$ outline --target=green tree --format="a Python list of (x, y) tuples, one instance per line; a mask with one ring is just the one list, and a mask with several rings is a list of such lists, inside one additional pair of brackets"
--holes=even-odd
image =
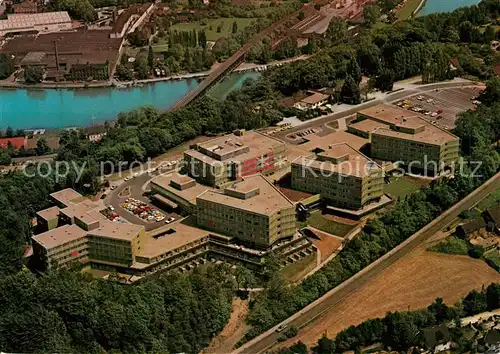
[(36, 145), (36, 154), (40, 156), (49, 153), (51, 149), (50, 148), (48, 145), (47, 140), (44, 138), (40, 138), (42, 139), (38, 139)]
[(24, 74), (25, 82), (29, 84), (35, 84), (39, 83), (43, 80), (44, 72), (43, 68), (39, 67), (37, 67), (27, 66), (24, 71)]
[(305, 17), (305, 16), (304, 12), (300, 11), (297, 17), (301, 22)]
[(133, 74), (131, 70), (125, 65), (121, 64), (118, 64), (116, 70), (116, 74), (120, 80), (127, 81), (128, 81), (132, 80), (133, 76)]
[(384, 92), (387, 91), (391, 91), (393, 88), (394, 80), (395, 80), (394, 76), (395, 76), (393, 71), (389, 69), (383, 69), (381, 73), (375, 78), (375, 82), (374, 83), (376, 88)]
[(340, 92), (342, 102), (349, 104), (355, 105), (360, 103), (361, 102), (361, 98), (359, 86), (350, 75), (348, 75), (345, 80)]
[(14, 136), (14, 132), (12, 127), (10, 126), (8, 126), (5, 133), (5, 136), (9, 138)]
[(234, 34), (238, 32), (238, 26), (236, 21), (234, 21), (232, 25), (232, 33)]
[(500, 102), (500, 78), (499, 78), (495, 76), (487, 82), (487, 84), (486, 88), (480, 96), (479, 99), (483, 104), (487, 105), (491, 105), (495, 103)]
[(152, 46), (149, 46), (148, 51), (148, 66), (151, 71), (154, 67), (154, 55)]
[(380, 7), (376, 5), (371, 5), (369, 4), (364, 6), (363, 11), (363, 16), (365, 23), (369, 26), (371, 26), (375, 24), (379, 19), (381, 15), (380, 11)]
[(2, 53), (0, 53), (0, 79), (5, 79), (9, 77), (14, 71), (14, 65), (11, 58), (8, 54)]

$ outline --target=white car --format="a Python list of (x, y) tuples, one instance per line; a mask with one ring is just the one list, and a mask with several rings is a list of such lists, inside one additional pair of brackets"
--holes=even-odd
[(113, 211), (116, 209), (114, 207), (110, 205), (109, 207), (108, 205), (109, 210)]
[(175, 218), (171, 217), (169, 218), (164, 222), (167, 224), (171, 223), (171, 222), (175, 221)]
[(163, 220), (164, 220), (165, 217), (164, 216), (160, 216), (156, 218), (156, 221), (159, 222)]

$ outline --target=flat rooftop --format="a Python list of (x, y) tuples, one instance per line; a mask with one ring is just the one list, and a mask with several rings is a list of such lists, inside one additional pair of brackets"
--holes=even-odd
[(101, 221), (108, 220), (102, 214), (90, 206), (89, 207), (88, 203), (82, 202), (83, 203), (75, 204), (71, 205), (61, 210), (61, 213), (71, 218), (76, 218), (82, 221), (88, 225), (93, 223), (97, 221)]
[(322, 149), (326, 151), (330, 145), (338, 143), (346, 143), (355, 149), (359, 150), (370, 141), (362, 137), (349, 133), (345, 131), (337, 131), (330, 134), (323, 136), (313, 135), (313, 134), (306, 136), (308, 141), (304, 143), (296, 146), (299, 148), (309, 153), (318, 148)]
[(419, 129), (413, 133), (410, 133), (394, 130), (388, 127), (380, 127), (373, 131), (372, 134), (387, 136), (431, 144), (440, 145), (443, 143), (460, 139), (448, 131), (437, 126), (429, 122), (421, 116), (414, 113), (394, 106), (381, 104), (370, 108), (360, 111), (361, 114), (372, 117), (368, 119), (373, 119), (385, 122), (393, 127), (395, 126), (412, 129)]
[(209, 190), (213, 190), (214, 188), (200, 184), (196, 182), (194, 186), (190, 187), (180, 190), (170, 185), (171, 181), (179, 183), (179, 182), (184, 181), (185, 176), (191, 180), (191, 178), (187, 176), (179, 174), (175, 172), (168, 175), (161, 175), (154, 178), (151, 182), (185, 200), (193, 204), (197, 203), (196, 202), (196, 197), (205, 192)]
[(372, 160), (361, 153), (346, 143), (334, 144), (326, 151), (315, 156), (306, 157), (302, 156), (293, 161), (291, 165), (304, 166), (309, 166), (316, 169), (346, 175), (357, 177), (369, 176), (372, 171), (376, 170), (380, 171), (381, 167)]
[(109, 221), (100, 221), (99, 227), (93, 230), (88, 232), (89, 237), (93, 235), (100, 237), (116, 239), (126, 241), (130, 241), (142, 230), (144, 230), (144, 226), (140, 225), (131, 224), (117, 223)]
[[(176, 223), (164, 226), (152, 232), (147, 233), (145, 246), (138, 255), (140, 257), (153, 258), (174, 250), (182, 246), (210, 235), (208, 231), (200, 229), (196, 227), (196, 221), (194, 217), (188, 217), (188, 218)], [(174, 233), (166, 234), (160, 237), (156, 238), (153, 237), (166, 232), (170, 230), (174, 230)]]
[(71, 19), (67, 11), (60, 11), (56, 12), (50, 12), (31, 14), (9, 14), (6, 20), (0, 20), (0, 30), (10, 30), (23, 29), (30, 28), (35, 26), (65, 23), (71, 23)]
[(199, 196), (197, 199), (224, 205), (237, 209), (263, 215), (268, 215), (284, 208), (293, 207), (294, 203), (287, 198), (270, 182), (263, 175), (254, 175), (243, 178), (244, 180), (235, 182), (228, 188), (232, 191), (239, 191), (242, 193), (258, 190), (258, 194), (249, 197), (245, 199), (226, 194), (224, 191), (208, 191)]
[[(249, 131), (240, 136), (231, 134), (216, 138), (196, 145), (197, 149), (188, 150), (184, 153), (201, 160), (208, 164), (215, 164), (224, 161), (244, 161), (257, 156), (262, 156), (270, 152), (275, 148), (285, 144), (278, 140), (253, 131)], [(215, 158), (204, 153), (203, 150), (209, 151)], [(226, 158), (225, 156), (230, 156), (233, 152), (234, 155)]]
[(58, 218), (60, 212), (60, 208), (56, 206), (54, 206), (37, 212), (36, 214), (41, 218), (48, 221), (48, 220), (52, 220), (56, 218)]
[(67, 206), (72, 205), (70, 204), (78, 203), (84, 201), (82, 200), (83, 196), (81, 194), (70, 188), (67, 188), (50, 194), (51, 197), (55, 200)]
[(348, 127), (350, 127), (354, 129), (368, 134), (379, 128), (387, 128), (389, 124), (387, 124), (377, 121), (370, 119), (364, 119), (364, 120), (348, 125)]
[(34, 240), (47, 249), (51, 249), (58, 246), (83, 238), (87, 235), (86, 231), (75, 225), (65, 225), (60, 227), (59, 227), (43, 233), (32, 237), (33, 241)]

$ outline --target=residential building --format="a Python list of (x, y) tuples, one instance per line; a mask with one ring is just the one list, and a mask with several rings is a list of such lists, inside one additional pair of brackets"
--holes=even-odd
[(302, 99), (294, 104), (294, 107), (301, 110), (315, 109), (323, 105), (328, 102), (329, 95), (317, 92), (310, 92), (310, 95)]
[(85, 200), (85, 199), (81, 194), (70, 188), (68, 188), (50, 194), (51, 199), (55, 202), (55, 204), (61, 208), (65, 208), (73, 204), (79, 203)]
[(266, 249), (280, 240), (292, 237), (296, 231), (295, 218), (295, 205), (287, 198), (270, 182), (263, 175), (254, 175), (235, 182), (220, 191), (210, 190), (205, 192), (197, 197), (197, 221), (199, 226), (226, 235), (232, 236), (253, 248)]
[(0, 20), (0, 37), (3, 37), (8, 34), (32, 33), (47, 32), (54, 32), (72, 29), (72, 22), (69, 14), (65, 11), (57, 11), (59, 12), (54, 12), (22, 14), (11, 14), (7, 15), (7, 20)]
[(313, 156), (300, 156), (292, 162), (291, 183), (293, 189), (321, 195), (322, 199), (337, 207), (351, 209), (359, 209), (370, 203), (378, 201), (383, 196), (384, 184), (384, 178), (383, 171), (379, 165), (346, 143), (330, 145), (326, 151), (320, 152)]
[(58, 225), (60, 210), (58, 206), (53, 206), (53, 207), (40, 211), (36, 213), (37, 223), (38, 229), (46, 231), (51, 230), (57, 227)]
[(202, 143), (196, 144), (193, 149), (184, 152), (184, 167), (187, 173), (201, 183), (211, 186), (220, 186), (243, 177), (259, 173), (265, 174), (270, 174), (281, 168), (286, 149), (285, 144), (281, 141), (265, 135), (252, 131), (247, 132), (240, 130), (232, 134), (221, 137)]
[(10, 138), (0, 138), (0, 148), (5, 149), (9, 147), (9, 145), (13, 147), (15, 149), (20, 149), (21, 147), (25, 147), (27, 141), (27, 137), (12, 137)]
[(19, 3), (15, 3), (12, 5), (12, 9), (15, 14), (37, 14), (39, 5), (36, 1), (32, 0), (26, 0), (24, 1)]
[[(358, 112), (358, 121), (350, 127), (350, 131), (371, 138), (371, 158), (399, 162), (404, 166), (416, 171), (426, 171), (432, 174), (437, 174), (452, 167), (459, 160), (459, 138), (447, 131), (429, 122), (413, 112), (390, 105), (380, 104)], [(378, 123), (358, 122), (364, 119), (369, 119)]]

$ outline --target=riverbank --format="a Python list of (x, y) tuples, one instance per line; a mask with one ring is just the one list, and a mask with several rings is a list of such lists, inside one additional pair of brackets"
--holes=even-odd
[[(124, 81), (120, 81), (113, 79), (108, 81), (90, 82), (45, 82), (38, 84), (30, 85), (23, 82), (18, 82), (10, 78), (5, 80), (0, 80), (0, 88), (9, 89), (14, 89), (18, 88), (27, 89), (73, 89), (96, 88), (105, 88), (110, 87), (114, 88), (141, 87), (141, 85), (169, 81), (179, 81), (193, 79), (201, 79), (207, 76), (221, 64), (216, 62), (209, 71), (205, 71), (196, 73), (189, 73), (174, 75), (166, 77), (161, 77), (138, 80)], [(240, 64), (233, 72), (257, 71), (265, 71), (269, 67), (277, 66), (296, 61), (309, 59), (310, 55), (303, 55), (279, 61), (273, 61), (266, 64), (244, 63)]]

